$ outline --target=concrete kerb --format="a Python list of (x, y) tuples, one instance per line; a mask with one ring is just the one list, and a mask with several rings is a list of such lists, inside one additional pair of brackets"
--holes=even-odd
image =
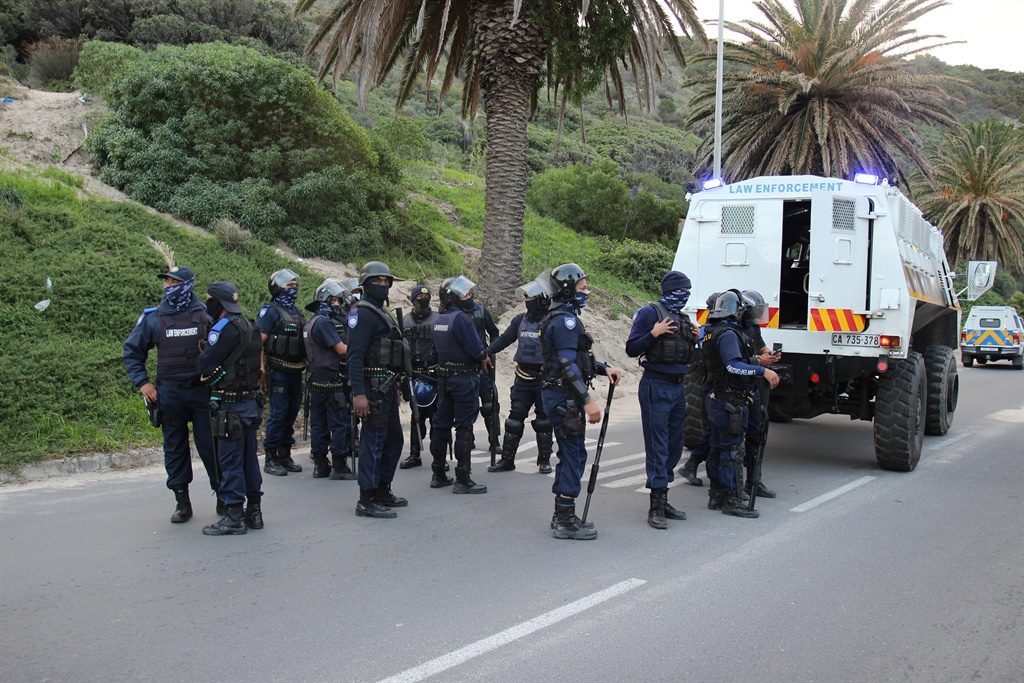
[[(0, 470), (0, 485), (19, 484), (84, 473), (97, 473), (107, 471), (120, 471), (153, 465), (163, 465), (163, 450), (159, 447), (134, 449), (119, 453), (96, 454), (47, 460), (31, 463), (23, 466), (19, 475)], [(293, 455), (309, 455), (309, 446), (298, 446), (292, 450)], [(202, 465), (193, 447), (192, 458), (201, 471)]]

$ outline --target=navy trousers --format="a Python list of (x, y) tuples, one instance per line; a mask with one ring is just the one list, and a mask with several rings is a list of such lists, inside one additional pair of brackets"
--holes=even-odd
[[(587, 456), (585, 445), (585, 419), (579, 418), (584, 426), (580, 434), (565, 434), (564, 426), (566, 418), (574, 419), (575, 415), (562, 415), (566, 407), (566, 392), (558, 387), (543, 390), (544, 409), (551, 421), (558, 446), (558, 461), (555, 468), (555, 478), (551, 491), (557, 496), (575, 498), (579, 496), (581, 489), (581, 481), (586, 466)], [(576, 412), (582, 417), (582, 406), (577, 405)]]
[(473, 427), (479, 415), (480, 375), (475, 373), (468, 373), (440, 379), (437, 408), (432, 421), (432, 432), (430, 442), (430, 451), (435, 465), (443, 465), (451, 435), (451, 429), (455, 427), (455, 443), (471, 443), (473, 436)]
[(392, 386), (384, 396), (380, 398), (378, 405), (370, 407), (373, 412), (369, 418), (363, 420), (358, 461), (358, 482), (360, 488), (375, 489), (381, 484), (390, 484), (393, 480), (404, 445), (404, 431), (400, 422), (397, 387)]
[(711, 451), (706, 466), (709, 478), (716, 482), (721, 490), (727, 494), (737, 490), (736, 468), (742, 468), (744, 457), (744, 443), (748, 414), (748, 406), (731, 406), (735, 410), (740, 411), (742, 428), (737, 434), (730, 430), (730, 419), (732, 415), (726, 408), (726, 403), (709, 395), (706, 400), (711, 431), (710, 441)]
[(294, 431), (294, 424), (301, 408), (303, 391), (303, 380), (301, 372), (288, 372), (272, 369), (269, 380), (269, 412), (263, 444), (265, 449), (277, 448), (283, 445), (291, 445), (295, 444)]
[(164, 444), (165, 467), (167, 474), (167, 488), (172, 489), (188, 486), (193, 480), (188, 424), (192, 423), (192, 433), (198, 453), (207, 472), (211, 490), (218, 491), (217, 466), (210, 420), (209, 391), (203, 386), (188, 388), (169, 386), (158, 386), (158, 404), (163, 417), (162, 431)]
[(349, 408), (341, 409), (334, 392), (323, 392), (312, 389), (310, 393), (309, 403), (311, 455), (315, 457), (324, 456), (329, 452), (334, 455), (347, 457), (351, 453), (350, 440), (351, 425)]
[(686, 394), (684, 381), (675, 383), (644, 377), (640, 380), (639, 398), (646, 455), (647, 489), (667, 488), (674, 478), (674, 469), (680, 460), (683, 448), (685, 420)]
[(257, 431), (262, 419), (262, 412), (254, 400), (226, 405), (227, 409), (239, 415), (244, 428), (243, 435), (237, 439), (218, 438), (218, 456), (221, 472), (221, 480), (219, 498), (227, 505), (239, 505), (245, 503), (247, 497), (261, 497), (262, 475), (257, 455)]

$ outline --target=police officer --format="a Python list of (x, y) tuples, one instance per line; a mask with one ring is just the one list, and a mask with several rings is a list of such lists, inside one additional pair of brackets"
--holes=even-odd
[(397, 516), (392, 508), (408, 506), (408, 500), (392, 494), (391, 487), (404, 444), (403, 432), (399, 417), (398, 376), (403, 370), (407, 347), (396, 320), (383, 308), (394, 280), (389, 267), (384, 262), (372, 261), (364, 264), (359, 276), (361, 298), (353, 304), (347, 319), (348, 331), (347, 363), (352, 397), (352, 412), (363, 424), (358, 457), (358, 477), (360, 496), (355, 515), (378, 518), (393, 518)]
[[(347, 337), (346, 306), (350, 299), (350, 292), (337, 280), (329, 277), (316, 289), (313, 300), (305, 308), (314, 314), (302, 329), (308, 364), (309, 408), (311, 453), (314, 463), (313, 478), (329, 478), (333, 480), (353, 480), (357, 477), (348, 466), (347, 459), (351, 454), (349, 401), (347, 397), (347, 371), (344, 358), (347, 352), (345, 341)], [(327, 457), (329, 451), (331, 455), (331, 462)]]
[(505, 430), (500, 461), (488, 468), (489, 472), (515, 471), (515, 458), (525, 427), (525, 421), (531, 408), (535, 410), (536, 418), (532, 422), (538, 447), (537, 465), (541, 473), (547, 474), (552, 471), (550, 460), (553, 444), (552, 424), (544, 410), (542, 394), (543, 390), (542, 366), (543, 362), (540, 343), (540, 328), (551, 302), (550, 294), (545, 291), (541, 282), (534, 280), (521, 286), (518, 291), (524, 298), (526, 311), (514, 317), (505, 331), (487, 347), (486, 354), (491, 357), (516, 342), (517, 348), (514, 358), (515, 368), (515, 378), (510, 394), (510, 411), (505, 423)]
[[(484, 420), (490, 444), (499, 444), (501, 435), (498, 425), (498, 418), (495, 414), (498, 409), (497, 394), (497, 388), (489, 372), (485, 371), (481, 373), (479, 387), (480, 415)], [(469, 301), (473, 304), (465, 303), (461, 305), (471, 314), (473, 323), (482, 344), (485, 348), (498, 337), (500, 333), (490, 311), (480, 303), (475, 301), (471, 292)]]
[(593, 339), (585, 330), (577, 315), (587, 304), (589, 291), (584, 270), (573, 262), (554, 267), (550, 273), (554, 309), (548, 313), (541, 327), (541, 345), (544, 364), (544, 380), (543, 400), (545, 412), (551, 418), (559, 449), (552, 491), (555, 495), (554, 537), (561, 539), (590, 540), (596, 538), (597, 532), (590, 523), (585, 528), (575, 513), (575, 500), (579, 494), (587, 457), (585, 446), (585, 421), (598, 424), (602, 415), (601, 409), (589, 395), (588, 385), (597, 374), (604, 374), (616, 385), (622, 375), (620, 370), (595, 361), (591, 350)]
[[(767, 367), (781, 360), (781, 352), (773, 352), (767, 346), (761, 333), (761, 325), (766, 324), (769, 318), (768, 305), (761, 294), (755, 290), (744, 290), (742, 294), (747, 305), (741, 324), (743, 328), (743, 333), (751, 342), (756, 352), (758, 364), (762, 367)], [(759, 378), (755, 384), (754, 401), (750, 408), (745, 444), (747, 475), (744, 486), (745, 492), (749, 495), (752, 485), (756, 460), (759, 454), (762, 429), (767, 419), (767, 407), (770, 389), (766, 381)], [(759, 476), (757, 484), (757, 498), (776, 498), (776, 493), (765, 486)]]
[(241, 315), (237, 288), (228, 281), (218, 281), (210, 284), (207, 290), (207, 309), (216, 321), (210, 331), (203, 350), (196, 362), (197, 369), (211, 390), (212, 422), (221, 474), (220, 495), (227, 509), (219, 521), (203, 528), (203, 534), (213, 536), (246, 534), (247, 529), (264, 529), (261, 505), (262, 481), (257, 454), (257, 430), (262, 419), (263, 395), (259, 388), (261, 372), (263, 343), (254, 323)]
[[(687, 460), (677, 472), (693, 486), (702, 486), (703, 482), (701, 478), (697, 477), (697, 470), (700, 464), (707, 461), (710, 450), (710, 423), (707, 418), (706, 397), (709, 392), (706, 380), (706, 376), (701, 348), (698, 344), (695, 362), (691, 366), (688, 372), (699, 374), (701, 385), (702, 399), (700, 403), (704, 428), (698, 441), (691, 451)], [(713, 292), (706, 301), (706, 307), (709, 312), (715, 308), (716, 302), (721, 292)], [(703, 329), (700, 329), (700, 337), (703, 337)], [(711, 482), (711, 486), (717, 486), (717, 482)]]
[(294, 444), (294, 422), (301, 408), (303, 391), (302, 374), (306, 364), (305, 347), (301, 338), (306, 316), (296, 307), (300, 277), (288, 268), (273, 272), (267, 285), (273, 299), (260, 310), (257, 323), (264, 344), (265, 358), (265, 373), (260, 385), (269, 389), (270, 407), (263, 444), (266, 456), (264, 472), (276, 476), (285, 476), (289, 472), (301, 472), (303, 468), (291, 459), (291, 449)]
[(752, 342), (741, 333), (741, 323), (746, 305), (739, 290), (728, 290), (718, 297), (715, 309), (708, 316), (709, 322), (702, 338), (702, 347), (709, 390), (707, 401), (708, 416), (711, 427), (711, 450), (707, 463), (708, 474), (713, 484), (709, 497), (709, 509), (721, 509), (723, 514), (747, 518), (759, 517), (758, 511), (748, 511), (741, 501), (739, 485), (743, 478), (744, 443), (748, 420), (748, 412), (753, 400), (755, 378), (763, 376), (774, 389), (780, 379), (775, 372), (758, 364)]
[[(186, 266), (173, 266), (158, 276), (164, 279), (164, 296), (157, 307), (145, 308), (123, 347), (123, 363), (129, 379), (151, 405), (155, 403), (163, 437), (167, 488), (175, 493), (176, 507), (170, 522), (183, 523), (193, 515), (188, 488), (193, 479), (188, 424), (192, 423), (192, 431), (198, 453), (206, 469), (211, 489), (216, 492), (218, 488), (217, 465), (210, 425), (208, 389), (200, 384), (196, 363), (200, 351), (199, 342), (204, 339), (212, 323), (205, 308), (193, 292), (194, 273)], [(150, 381), (146, 366), (149, 350), (158, 347), (156, 386)]]
[(440, 292), (442, 311), (436, 316), (432, 329), (433, 340), (438, 356), (439, 388), (438, 407), (434, 417), (430, 446), (432, 458), (432, 488), (440, 488), (453, 484), (452, 479), (445, 474), (445, 459), (453, 425), (455, 432), (453, 448), (456, 460), (456, 479), (452, 491), (457, 494), (485, 494), (488, 488), (471, 480), (471, 458), (473, 426), (479, 414), (480, 370), (489, 370), (491, 361), (486, 355), (473, 321), (474, 303), (472, 293), (475, 284), (463, 275), (443, 282)]
[(684, 520), (686, 515), (668, 503), (668, 486), (675, 479), (673, 470), (680, 460), (683, 448), (686, 401), (685, 379), (689, 363), (693, 357), (699, 331), (682, 311), (690, 295), (691, 281), (684, 273), (670, 270), (661, 280), (662, 296), (655, 303), (638, 309), (625, 348), (629, 357), (639, 357), (644, 372), (638, 388), (646, 455), (647, 488), (651, 490), (648, 523), (654, 529), (667, 529), (667, 519)]
[[(409, 343), (412, 359), (412, 368), (416, 376), (413, 382), (414, 390), (412, 400), (417, 401), (419, 421), (410, 424), (410, 444), (409, 455), (399, 466), (402, 470), (422, 466), (420, 442), (427, 436), (427, 420), (431, 421), (431, 432), (433, 428), (433, 417), (437, 404), (436, 374), (437, 354), (432, 337), (432, 327), (437, 314), (431, 308), (431, 292), (426, 285), (420, 284), (413, 287), (410, 293), (412, 308), (411, 312), (404, 315), (402, 323), (403, 334)], [(416, 430), (418, 430), (420, 438), (416, 439)]]

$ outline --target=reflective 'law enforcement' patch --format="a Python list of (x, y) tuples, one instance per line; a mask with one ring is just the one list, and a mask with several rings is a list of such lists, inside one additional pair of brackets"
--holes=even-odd
[(570, 330), (574, 329), (576, 325), (576, 319), (571, 316), (564, 316), (565, 327)]
[(348, 326), (353, 329), (355, 329), (357, 325), (358, 319), (358, 313), (353, 313), (348, 316)]

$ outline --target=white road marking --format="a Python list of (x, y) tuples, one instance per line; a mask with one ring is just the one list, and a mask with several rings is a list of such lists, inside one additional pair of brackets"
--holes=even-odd
[(647, 475), (645, 472), (644, 474), (630, 477), (603, 484), (601, 486), (612, 488), (621, 488), (646, 483), (647, 479)]
[(827, 493), (812, 499), (791, 509), (790, 512), (804, 512), (861, 486), (875, 479), (877, 477), (869, 476), (865, 476)]
[(645, 584), (645, 580), (631, 578), (534, 618), (464, 647), (382, 680), (378, 683), (414, 683), (464, 663), (472, 659), (568, 618), (633, 589)]
[(1018, 408), (1014, 409), (1007, 409), (995, 412), (985, 417), (986, 419), (1012, 423), (1024, 423), (1024, 408)]

